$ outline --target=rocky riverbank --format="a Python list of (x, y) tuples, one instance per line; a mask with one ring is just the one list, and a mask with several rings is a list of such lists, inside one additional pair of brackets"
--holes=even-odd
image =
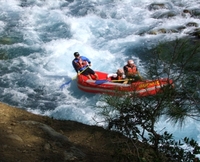
[[(82, 161), (85, 162), (107, 162), (114, 161), (118, 158), (119, 154), (116, 153), (116, 148), (120, 146), (120, 144), (128, 144), (128, 139), (117, 133), (106, 130), (100, 127), (94, 126), (90, 126), (82, 124), (77, 122), (69, 121), (63, 121), (52, 119), (48, 117), (33, 114), (21, 109), (9, 106), (0, 102), (0, 162), (48, 162)], [(135, 151), (141, 147), (141, 143), (134, 143)], [(146, 155), (144, 146), (143, 150)]]

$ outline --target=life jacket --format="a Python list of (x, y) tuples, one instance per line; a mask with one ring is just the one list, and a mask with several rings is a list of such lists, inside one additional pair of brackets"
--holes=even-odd
[(117, 75), (117, 77), (113, 76), (109, 77), (108, 80), (122, 80), (126, 77), (122, 75), (122, 76)]
[(76, 68), (79, 70), (81, 70), (88, 65), (87, 61), (83, 61), (81, 58), (81, 56), (79, 59), (74, 61), (76, 65)]
[(135, 76), (133, 75), (137, 74), (137, 67), (135, 65), (132, 67), (131, 67), (127, 65), (126, 66), (127, 69), (126, 76)]
[(118, 80), (122, 80), (123, 78), (123, 76), (119, 76), (118, 74), (117, 79)]

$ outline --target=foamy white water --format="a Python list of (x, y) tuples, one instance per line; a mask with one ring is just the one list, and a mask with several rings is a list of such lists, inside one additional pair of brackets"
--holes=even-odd
[[(164, 41), (172, 40), (178, 37), (186, 36), (188, 31), (192, 30), (192, 28), (187, 28), (177, 33), (173, 33), (153, 35), (146, 34), (140, 35), (143, 33), (161, 28), (171, 29), (192, 22), (200, 23), (199, 19), (192, 17), (182, 17), (181, 12), (186, 8), (200, 8), (200, 1), (194, 0), (189, 1), (183, 0), (176, 1), (172, 0), (162, 0), (158, 1), (148, 0), (118, 0), (114, 1), (108, 0), (79, 0), (71, 1), (61, 0), (37, 1), (27, 0), (26, 2), (18, 0), (7, 1), (1, 0), (0, 27), (1, 39), (3, 43), (0, 46), (0, 54), (1, 58), (0, 63), (1, 68), (0, 91), (0, 101), (22, 108), (37, 114), (47, 115), (59, 119), (72, 120), (91, 125), (96, 123), (94, 119), (99, 122), (102, 122), (102, 117), (98, 115), (96, 107), (99, 103), (100, 96), (92, 94), (84, 93), (77, 88), (75, 81), (65, 87), (63, 91), (59, 90), (60, 85), (73, 78), (76, 74), (72, 66), (71, 62), (74, 57), (73, 53), (77, 51), (82, 55), (87, 56), (92, 62), (92, 68), (96, 70), (110, 72), (115, 72), (117, 67), (122, 67), (128, 58), (133, 58), (138, 66), (141, 74), (145, 74), (145, 61), (143, 57), (145, 49), (150, 49), (159, 42)], [(177, 138), (188, 136), (200, 141), (199, 133), (200, 131), (199, 125), (190, 120), (182, 130), (162, 121), (158, 125), (158, 129), (162, 130), (164, 127), (168, 130), (175, 134)], [(164, 13), (170, 10), (178, 14), (174, 17), (169, 19), (165, 18), (157, 19), (152, 17), (159, 12)], [(153, 10), (148, 10), (148, 6), (154, 2), (165, 3), (169, 9)]]

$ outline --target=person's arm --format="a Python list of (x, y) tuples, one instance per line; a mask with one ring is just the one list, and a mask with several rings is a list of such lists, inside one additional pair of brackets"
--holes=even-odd
[(123, 67), (124, 73), (126, 75), (128, 70), (127, 69), (126, 65)]
[(136, 72), (138, 72), (138, 69), (136, 65), (134, 64), (135, 69), (136, 67)]
[(125, 79), (126, 77), (125, 73), (124, 75), (123, 73), (122, 78)]
[(90, 66), (91, 66), (91, 62), (87, 57), (83, 56), (81, 56), (81, 58), (83, 61), (87, 61), (89, 65)]
[(75, 59), (74, 61), (73, 59), (72, 64), (76, 72), (78, 73), (78, 70), (75, 63)]
[(109, 74), (108, 73), (107, 78), (112, 78), (110, 77), (114, 78), (117, 78), (117, 74)]

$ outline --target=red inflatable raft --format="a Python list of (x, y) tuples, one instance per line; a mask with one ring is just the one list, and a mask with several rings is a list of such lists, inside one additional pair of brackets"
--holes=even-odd
[(107, 73), (96, 71), (99, 77), (98, 80), (92, 80), (87, 78), (89, 77), (82, 75), (78, 75), (77, 80), (77, 82), (78, 88), (82, 90), (83, 91), (91, 93), (96, 93), (105, 94), (116, 95), (120, 93), (124, 93), (126, 92), (134, 94), (138, 96), (145, 96), (154, 95), (158, 93), (163, 91), (163, 88), (169, 85), (171, 85), (173, 84), (172, 80), (165, 78), (164, 79), (152, 80), (140, 81), (134, 82), (130, 84), (125, 84), (117, 82), (114, 82), (108, 79), (108, 81), (106, 78), (108, 74), (109, 73)]

